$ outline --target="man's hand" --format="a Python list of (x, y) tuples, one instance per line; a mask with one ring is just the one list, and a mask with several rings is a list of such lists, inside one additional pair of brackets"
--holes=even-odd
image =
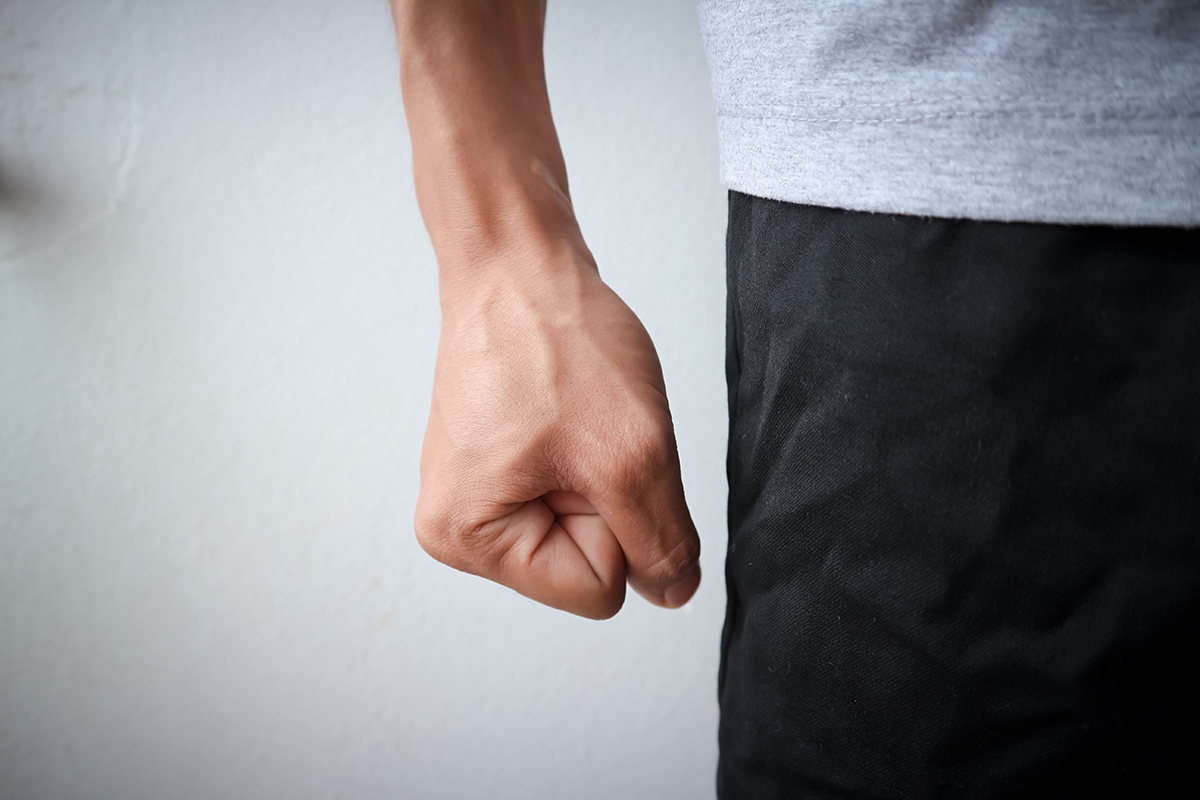
[(674, 608), (689, 600), (699, 583), (699, 541), (683, 498), (677, 453), (659, 362), (645, 329), (624, 303), (602, 282), (576, 223), (545, 84), (541, 45), (545, 0), (393, 0), (417, 196), (438, 257), (443, 321), (431, 413), (422, 454), (422, 483), (415, 522), (418, 538), (428, 552), (451, 566), (492, 579), (548, 605), (593, 618), (611, 617), (623, 603), (626, 581), (652, 602)]
[[(422, 455), (422, 483), (416, 518), (417, 537), (428, 552), (449, 565), (496, 581), (548, 605), (592, 618), (609, 618), (622, 606), (626, 581), (658, 606), (677, 607), (689, 599), (699, 583), (699, 541), (684, 500), (673, 433), (659, 361), (645, 329), (626, 305), (601, 281), (587, 255), (560, 241), (541, 253), (524, 254), (540, 263), (536, 280), (487, 282), (452, 302), (445, 302), (431, 413)], [(510, 277), (514, 272), (495, 265), (491, 271)]]

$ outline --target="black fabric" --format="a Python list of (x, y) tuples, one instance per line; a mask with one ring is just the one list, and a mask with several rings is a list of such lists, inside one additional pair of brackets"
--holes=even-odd
[(722, 646), (719, 793), (721, 798), (1056, 798), (1191, 794), (1200, 672), (1200, 242), (1197, 231), (1012, 224), (881, 215), (800, 206), (731, 193), (729, 225), (730, 538), (727, 565), (729, 605)]

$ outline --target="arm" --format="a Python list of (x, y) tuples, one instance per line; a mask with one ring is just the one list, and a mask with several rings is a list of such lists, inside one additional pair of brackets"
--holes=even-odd
[(647, 333), (630, 309), (602, 282), (574, 217), (563, 159), (552, 120), (542, 64), (543, 0), (393, 0), (404, 102), (411, 137), (417, 198), (438, 258), (442, 323), (431, 410), (421, 457), (421, 486), (414, 525), (422, 547), (445, 564), (500, 582), (533, 599), (584, 616), (604, 619), (623, 604), (626, 582), (653, 603), (674, 608), (689, 600), (699, 582), (699, 541), (684, 501), (678, 459), (659, 361)]

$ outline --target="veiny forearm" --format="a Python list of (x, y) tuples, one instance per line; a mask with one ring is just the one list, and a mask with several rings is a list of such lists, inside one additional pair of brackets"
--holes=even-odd
[(498, 253), (579, 237), (568, 195), (566, 170), (551, 115), (541, 55), (545, 0), (392, 0), (399, 47), (402, 90), (413, 150), (413, 168), (419, 204), (441, 265), (444, 291), (463, 282), (465, 275), (485, 268)]

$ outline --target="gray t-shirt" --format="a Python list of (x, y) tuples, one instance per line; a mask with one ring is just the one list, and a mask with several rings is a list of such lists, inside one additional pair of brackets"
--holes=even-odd
[(723, 178), (731, 189), (780, 200), (859, 210), (980, 219), (1079, 223), (1200, 225), (1200, 1), (1085, 0), (700, 0), (699, 7), (711, 69), (718, 116)]

